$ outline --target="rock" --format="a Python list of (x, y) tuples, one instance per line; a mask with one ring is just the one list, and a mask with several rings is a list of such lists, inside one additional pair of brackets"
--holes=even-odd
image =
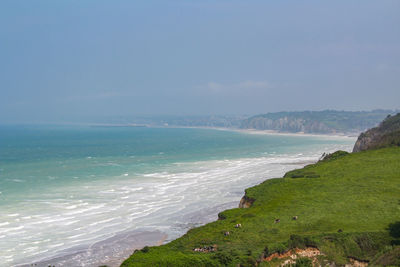
[(193, 251), (196, 252), (213, 252), (217, 250), (217, 245), (215, 244), (211, 246), (204, 246), (201, 248), (202, 247), (194, 248)]
[(245, 195), (244, 195), (240, 201), (239, 206), (239, 208), (249, 208), (254, 203), (255, 199), (250, 198)]
[(358, 152), (371, 149), (376, 149), (391, 146), (400, 146), (400, 113), (396, 114), (398, 115), (392, 116), (388, 115), (386, 119), (381, 122), (379, 126), (371, 129), (361, 134), (358, 138), (353, 148), (353, 152)]

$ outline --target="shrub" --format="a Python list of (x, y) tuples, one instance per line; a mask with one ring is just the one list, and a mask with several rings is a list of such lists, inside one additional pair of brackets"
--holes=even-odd
[(390, 224), (388, 228), (389, 232), (390, 235), (394, 238), (400, 238), (400, 221), (393, 223)]
[(288, 250), (287, 246), (286, 246), (283, 244), (276, 244), (276, 245), (271, 247), (270, 250), (271, 255), (273, 253), (277, 253), (281, 254), (287, 251)]
[(243, 267), (252, 267), (257, 265), (257, 262), (253, 257), (249, 256), (247, 257), (242, 257), (241, 260), (240, 266)]
[(270, 252), (268, 247), (267, 245), (264, 249), (264, 251), (263, 251), (266, 257), (270, 255)]
[(233, 257), (229, 254), (225, 252), (217, 252), (211, 257), (216, 260), (223, 265), (227, 265), (233, 261)]
[(317, 247), (317, 243), (308, 237), (302, 237), (298, 235), (291, 235), (288, 244), (289, 248), (298, 248), (313, 247)]
[(150, 252), (148, 251), (150, 250), (148, 246), (144, 246), (146, 247), (143, 247), (140, 251), (144, 253)]
[(218, 214), (218, 220), (225, 220), (227, 218), (225, 214), (222, 212)]
[(349, 153), (345, 151), (337, 150), (339, 151), (337, 151), (333, 153), (328, 154), (324, 154), (322, 159), (319, 161), (328, 161), (337, 159), (344, 156), (348, 155)]
[(312, 264), (312, 260), (308, 258), (304, 257), (300, 257), (302, 258), (297, 259), (295, 265), (294, 263), (294, 267), (310, 267), (314, 266)]

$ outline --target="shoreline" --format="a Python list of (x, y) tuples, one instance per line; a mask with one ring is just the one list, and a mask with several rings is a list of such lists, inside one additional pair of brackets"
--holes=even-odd
[(166, 126), (160, 125), (146, 125), (124, 124), (89, 124), (90, 127), (123, 127), (144, 128), (142, 127), (149, 128), (170, 128), (175, 129), (173, 128), (190, 129), (204, 129), (226, 131), (237, 132), (251, 134), (279, 135), (286, 136), (299, 136), (322, 137), (329, 137), (342, 138), (340, 137), (349, 138), (357, 138), (361, 132), (347, 133), (316, 133), (294, 132), (283, 132), (275, 130), (262, 130), (251, 128), (246, 129), (238, 128), (219, 127), (211, 126), (188, 126), (170, 125)]
[(103, 240), (97, 242), (84, 248), (80, 247), (71, 248), (64, 251), (60, 251), (58, 256), (49, 257), (38, 261), (20, 264), (15, 265), (18, 267), (39, 266), (76, 266), (77, 262), (78, 262), (84, 266), (95, 267), (105, 265), (109, 267), (115, 267), (120, 266), (125, 259), (132, 255), (135, 250), (140, 249), (146, 246), (161, 246), (167, 238), (167, 234), (158, 230), (153, 231), (139, 230), (135, 230), (133, 231), (120, 233), (110, 238)]
[[(268, 135), (291, 136), (300, 136), (315, 137), (338, 138), (348, 139), (348, 138), (352, 139), (356, 139), (360, 133), (348, 134), (344, 133), (330, 134), (325, 134), (297, 132), (293, 133), (289, 132), (282, 132), (274, 130), (268, 130), (248, 129), (232, 128), (218, 127), (196, 126), (161, 126), (155, 128), (173, 128), (204, 129), (224, 131), (238, 132), (241, 133), (259, 135)], [(151, 129), (154, 126), (150, 126)]]
[[(31, 266), (31, 264), (37, 264), (37, 266), (75, 266), (77, 261), (84, 263), (84, 266), (92, 266), (97, 267), (105, 264), (110, 267), (118, 266), (132, 254), (135, 249), (140, 249), (146, 246), (159, 246), (181, 237), (182, 235), (168, 240), (166, 233), (158, 231), (151, 232), (142, 230), (134, 230), (134, 232), (129, 232), (119, 233), (110, 238), (96, 242), (86, 247), (74, 247), (66, 250), (60, 251), (56, 254), (39, 260), (30, 262), (16, 265), (17, 266)], [(294, 134), (278, 133), (267, 131), (246, 130), (227, 128), (195, 127), (169, 127), (172, 128), (193, 128), (210, 129), (228, 131), (239, 132), (247, 134), (285, 135), (298, 136), (306, 136), (306, 134)], [(293, 169), (312, 162), (300, 162), (294, 162), (284, 163), (280, 162), (281, 165), (292, 165)], [(241, 195), (232, 207), (225, 207), (219, 211), (237, 207), (241, 197), (243, 197), (243, 190), (250, 186), (246, 186), (241, 189)], [(206, 215), (197, 210), (194, 212), (198, 217)], [(202, 225), (217, 220), (215, 216), (209, 221), (200, 224)], [(282, 176), (273, 176), (268, 178), (263, 178), (263, 181), (272, 178)], [(332, 138), (337, 138), (334, 136), (330, 136), (326, 135), (323, 137)], [(346, 139), (350, 137), (338, 136)], [(321, 137), (321, 135), (308, 135), (315, 136)], [(123, 248), (118, 250), (113, 247)], [(220, 205), (225, 205), (225, 202)]]
[[(127, 232), (116, 233), (113, 237), (98, 241), (92, 244), (84, 246), (78, 246), (60, 251), (54, 255), (39, 260), (33, 261), (26, 260), (25, 263), (20, 263), (13, 266), (20, 267), (39, 266), (47, 267), (48, 266), (77, 266), (78, 263), (83, 266), (94, 267), (105, 265), (108, 267), (118, 267), (133, 254), (135, 250), (139, 250), (146, 246), (160, 246), (173, 241), (183, 236), (187, 231), (193, 227), (198, 227), (218, 220), (218, 214), (223, 211), (238, 207), (240, 200), (244, 195), (244, 190), (249, 186), (245, 186), (242, 190), (236, 201), (221, 203), (215, 206), (201, 209), (188, 214), (183, 215), (186, 222), (192, 225), (181, 235), (175, 237), (171, 237), (166, 233), (159, 229), (153, 231), (139, 229)], [(296, 169), (308, 164), (314, 163), (314, 160), (304, 160), (306, 161), (278, 163), (285, 166), (291, 166), (288, 170)], [(264, 177), (261, 182), (276, 177), (273, 176), (269, 177)], [(250, 187), (258, 184), (249, 185)]]

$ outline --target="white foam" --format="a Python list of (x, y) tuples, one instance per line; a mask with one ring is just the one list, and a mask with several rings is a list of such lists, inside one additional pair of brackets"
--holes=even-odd
[(63, 225), (67, 226), (73, 224), (80, 222), (80, 220), (74, 220), (76, 221), (72, 221), (64, 223)]
[(60, 247), (64, 245), (64, 243), (58, 243), (60, 244), (50, 245), (47, 247), (52, 248)]
[(104, 223), (115, 220), (115, 219), (119, 219), (117, 218), (109, 218), (111, 219), (107, 219), (105, 220), (99, 221), (89, 224), (90, 226), (94, 226), (95, 225)]
[(19, 227), (14, 227), (2, 229), (0, 229), (0, 233), (2, 233), (15, 232), (15, 231), (23, 229), (25, 226), (17, 226)]
[[(181, 162), (161, 167), (156, 171), (138, 175), (137, 170), (127, 169), (108, 179), (95, 179), (88, 181), (80, 179), (37, 198), (27, 199), (0, 215), (0, 262), (5, 262), (10, 258), (12, 263), (19, 263), (24, 256), (39, 259), (61, 250), (69, 249), (77, 245), (89, 245), (104, 239), (124, 230), (145, 229), (162, 229), (168, 233), (168, 240), (173, 239), (187, 231), (187, 224), (194, 211), (213, 209), (214, 217), (192, 219), (196, 223), (204, 223), (208, 220), (216, 219), (219, 203), (234, 203), (233, 208), (243, 195), (243, 189), (256, 184), (268, 178), (279, 177), (288, 170), (305, 164), (305, 162), (319, 159), (320, 153), (301, 153), (282, 155), (276, 154), (258, 158), (227, 159), (191, 162)], [(24, 251), (23, 257), (17, 251)], [(20, 223), (15, 221), (21, 217)], [(122, 179), (121, 174), (126, 177)]]

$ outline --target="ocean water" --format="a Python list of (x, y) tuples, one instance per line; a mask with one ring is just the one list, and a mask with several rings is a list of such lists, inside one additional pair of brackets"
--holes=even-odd
[(86, 251), (101, 241), (123, 237), (132, 232), (159, 231), (167, 235), (166, 242), (178, 237), (191, 228), (216, 219), (219, 211), (237, 206), (245, 188), (259, 183), (266, 179), (281, 176), (287, 171), (316, 161), (323, 152), (331, 152), (339, 149), (350, 150), (356, 139), (344, 137), (272, 135), (205, 129), (177, 128), (45, 126), (0, 126), (0, 266), (10, 266), (35, 263), (61, 256), (67, 257), (77, 252), (87, 251), (67, 263), (57, 262), (59, 266), (99, 266), (105, 258), (126, 257), (121, 251), (129, 251), (129, 245), (114, 246), (112, 250)]

